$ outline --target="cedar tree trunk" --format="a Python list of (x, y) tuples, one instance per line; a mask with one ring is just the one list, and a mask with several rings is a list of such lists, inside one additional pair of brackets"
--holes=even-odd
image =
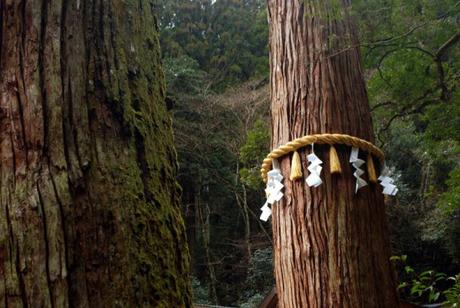
[[(290, 154), (280, 160), (282, 172), (285, 178), (285, 198), (273, 207), (273, 228), (276, 281), (280, 307), (398, 307), (397, 294), (390, 262), (390, 250), (383, 194), (379, 185), (371, 185), (363, 188), (356, 194), (352, 166), (348, 163), (350, 147), (337, 146), (343, 171), (341, 175), (330, 176), (328, 146), (315, 146), (315, 152), (324, 162), (322, 176), (323, 184), (317, 188), (309, 188), (303, 180), (289, 182)], [(272, 147), (275, 148), (291, 140), (305, 135), (319, 133), (345, 133), (374, 142), (370, 112), (355, 27), (350, 17), (350, 0), (268, 0), (270, 32), (271, 101), (272, 119)], [(308, 175), (306, 155), (311, 151), (311, 147), (306, 147), (301, 152), (304, 175)]]
[(187, 272), (189, 263), (184, 227), (178, 204), (178, 189), (175, 181), (176, 161), (170, 118), (164, 105), (165, 86), (160, 61), (158, 33), (152, 1), (116, 0), (0, 0), (0, 158), (0, 307), (189, 307), (191, 303)]

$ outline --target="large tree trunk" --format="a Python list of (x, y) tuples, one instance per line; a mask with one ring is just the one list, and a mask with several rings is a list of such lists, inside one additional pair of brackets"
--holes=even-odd
[(136, 307), (160, 306), (178, 307), (191, 305), (188, 277), (188, 254), (183, 223), (178, 205), (178, 192), (175, 181), (176, 163), (170, 119), (163, 102), (165, 89), (160, 63), (158, 36), (152, 1), (116, 0), (78, 1), (56, 0), (1, 0), (0, 57), (0, 155), (1, 159), (0, 224), (0, 305), (7, 307)]
[[(328, 146), (315, 146), (315, 152), (325, 162), (322, 175), (323, 183), (319, 188), (309, 188), (304, 181), (289, 182), (290, 155), (281, 159), (281, 167), (285, 180), (285, 198), (273, 207), (273, 227), (275, 262), (275, 271), (280, 307), (398, 307), (398, 301), (389, 258), (390, 251), (383, 195), (380, 187), (373, 185), (363, 188), (355, 195), (355, 179), (348, 161), (350, 148), (337, 147), (344, 173), (331, 176), (329, 169)], [(305, 0), (268, 0), (270, 27), (272, 142), (274, 148), (303, 135), (319, 133), (343, 133), (374, 141), (371, 119), (355, 28), (350, 18), (350, 0), (329, 0), (323, 1)], [(308, 174), (305, 156), (310, 147), (302, 150), (304, 174)]]

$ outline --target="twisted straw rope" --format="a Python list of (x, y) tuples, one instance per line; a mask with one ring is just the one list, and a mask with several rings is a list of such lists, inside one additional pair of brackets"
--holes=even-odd
[(308, 135), (293, 140), (271, 151), (263, 161), (261, 169), (261, 176), (264, 182), (267, 182), (267, 172), (271, 169), (272, 161), (298, 149), (311, 144), (327, 144), (331, 145), (336, 144), (343, 144), (349, 146), (360, 148), (360, 149), (370, 153), (379, 159), (383, 165), (384, 159), (384, 154), (378, 147), (367, 141), (356, 137), (344, 134), (317, 134), (313, 135)]

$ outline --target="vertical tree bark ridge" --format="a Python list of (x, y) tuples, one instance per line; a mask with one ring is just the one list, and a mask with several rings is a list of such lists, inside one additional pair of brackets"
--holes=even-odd
[(53, 1), (5, 1), (0, 1), (1, 20), (0, 25), (0, 159), (0, 303), (7, 307), (141, 307), (153, 306), (176, 307), (191, 306), (188, 272), (189, 260), (184, 227), (179, 208), (178, 189), (175, 179), (176, 161), (170, 118), (163, 103), (165, 94), (164, 79), (160, 62), (158, 31), (152, 1), (63, 0)]
[[(350, 149), (343, 146), (336, 147), (342, 166), (342, 175), (331, 175), (329, 169), (328, 146), (315, 146), (315, 151), (325, 163), (322, 174), (323, 184), (317, 188), (310, 188), (302, 181), (285, 181), (285, 198), (273, 207), (273, 224), (275, 272), (280, 307), (398, 307), (398, 301), (394, 278), (389, 260), (390, 252), (383, 196), (378, 185), (371, 185), (354, 194), (355, 180), (351, 166), (348, 162)], [(272, 148), (304, 135), (322, 133), (342, 133), (352, 135), (373, 142), (374, 138), (369, 107), (355, 27), (350, 18), (350, 1), (268, 0), (270, 31), (271, 103), (272, 113)], [(290, 155), (280, 159), (283, 176), (288, 179), (290, 168)], [(309, 148), (301, 151), (304, 175), (308, 175), (305, 155), (309, 152)]]

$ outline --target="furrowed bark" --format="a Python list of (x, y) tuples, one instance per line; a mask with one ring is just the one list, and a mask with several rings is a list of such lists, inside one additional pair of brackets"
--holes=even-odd
[[(289, 182), (291, 155), (285, 156), (279, 161), (285, 181), (285, 198), (273, 207), (273, 234), (274, 240), (275, 274), (280, 307), (399, 307), (394, 278), (389, 260), (390, 252), (384, 201), (381, 189), (378, 185), (371, 185), (354, 192), (355, 181), (352, 168), (348, 162), (350, 149), (342, 146), (336, 146), (343, 170), (342, 175), (330, 175), (328, 147), (319, 145), (314, 147), (316, 153), (324, 162), (322, 175), (323, 184), (317, 188), (309, 188), (303, 180)], [(268, 0), (270, 32), (271, 101), (272, 119), (272, 148), (304, 135), (322, 133), (344, 133), (374, 142), (370, 112), (362, 68), (358, 41), (350, 10), (350, 1)], [(308, 147), (301, 151), (304, 175), (308, 175), (306, 155), (312, 150)]]
[(152, 1), (63, 0), (53, 1), (1, 0), (0, 5), (0, 159), (0, 305), (7, 307), (142, 307), (154, 306), (179, 307), (191, 305), (188, 274), (189, 259), (184, 226), (180, 213), (177, 185), (175, 181), (176, 161), (170, 118), (164, 105), (165, 89), (159, 51), (158, 34)]

